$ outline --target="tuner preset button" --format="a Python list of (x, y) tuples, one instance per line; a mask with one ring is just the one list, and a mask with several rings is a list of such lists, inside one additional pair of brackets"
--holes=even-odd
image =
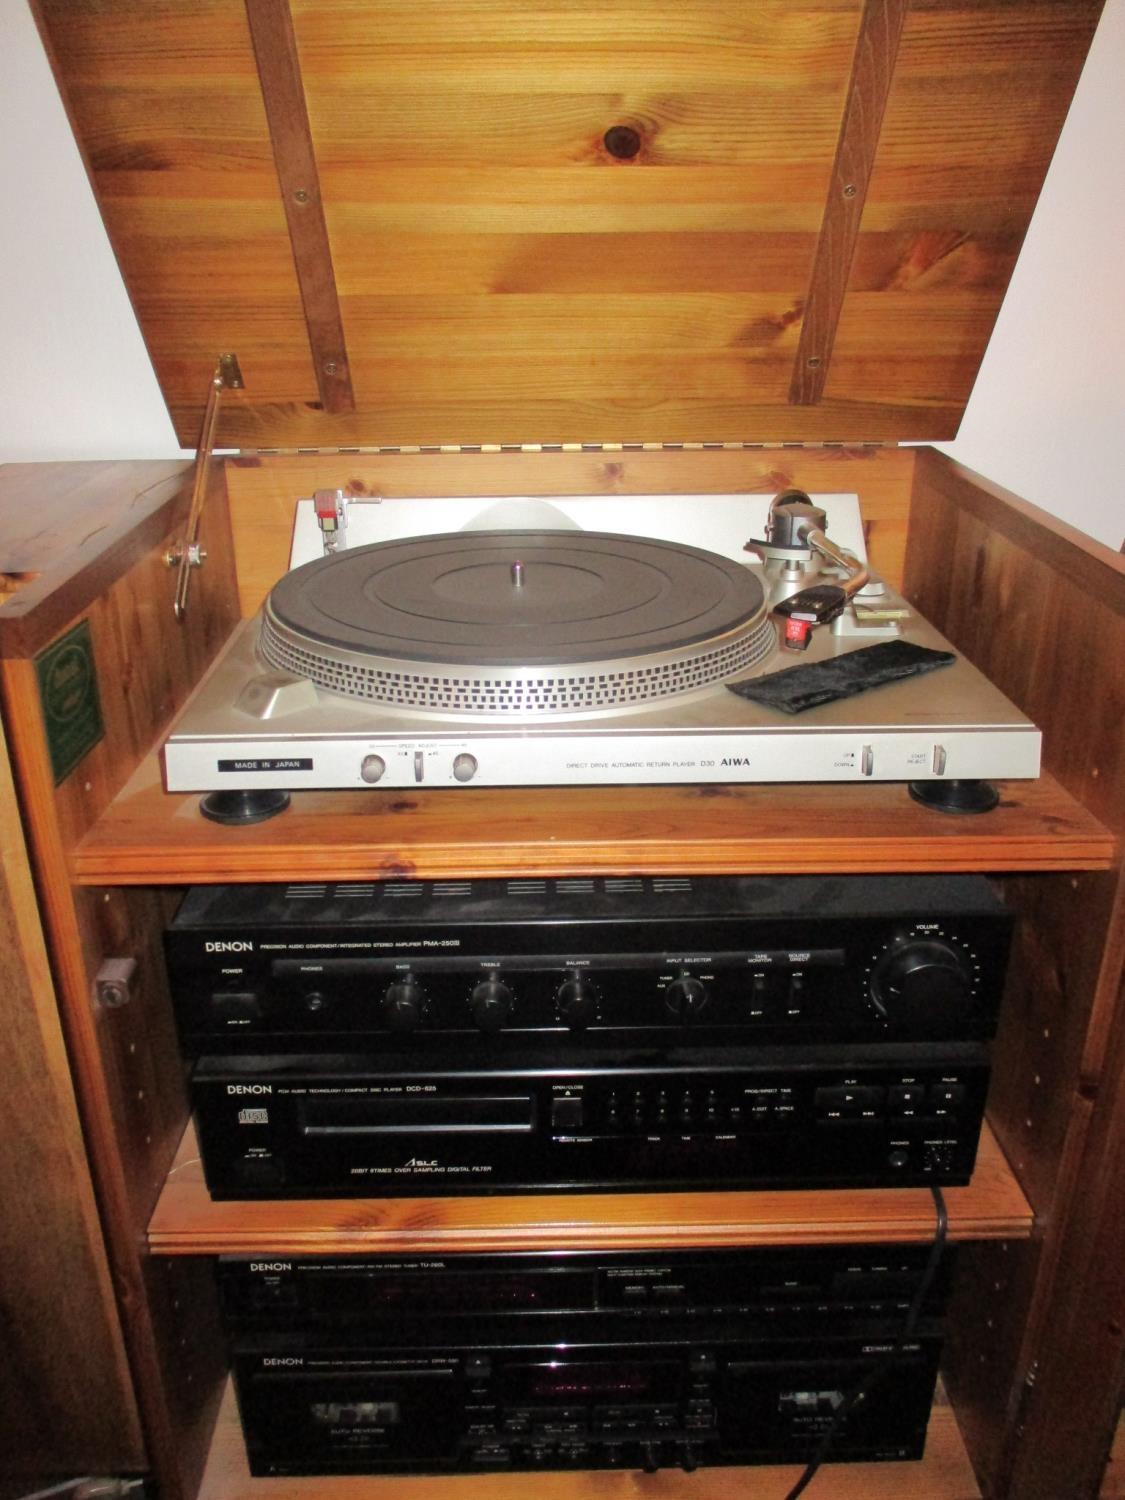
[(382, 756), (375, 754), (370, 754), (363, 757), (360, 767), (360, 775), (362, 780), (369, 784), (379, 783), (386, 771), (386, 763)]
[(466, 752), (458, 754), (454, 759), (452, 768), (454, 777), (458, 782), (465, 783), (473, 779), (478, 769), (478, 762), (475, 756)]
[(495, 975), (479, 983), (470, 994), (469, 1007), (476, 1025), (484, 1032), (494, 1034), (501, 1030), (513, 1010), (514, 997), (510, 988)]

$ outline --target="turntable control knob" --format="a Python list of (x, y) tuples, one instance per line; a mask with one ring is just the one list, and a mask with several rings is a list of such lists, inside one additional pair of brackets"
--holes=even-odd
[(476, 774), (478, 767), (478, 760), (470, 753), (464, 752), (458, 754), (454, 759), (452, 769), (455, 780), (462, 783), (470, 781)]
[(360, 774), (363, 781), (369, 784), (375, 784), (381, 780), (386, 770), (386, 762), (382, 757), (376, 754), (369, 754), (363, 757), (360, 767)]
[(512, 1010), (514, 997), (510, 988), (495, 975), (475, 986), (470, 994), (469, 1005), (474, 1021), (481, 1030), (488, 1033), (497, 1033), (502, 1029)]
[(685, 973), (681, 975), (666, 986), (664, 993), (666, 1005), (670, 1011), (682, 1021), (688, 1021), (705, 1006), (709, 997), (707, 989), (699, 979)]
[(384, 1020), (390, 1030), (398, 1032), (412, 1031), (423, 1022), (426, 1012), (426, 1004), (424, 992), (412, 974), (407, 973), (390, 984), (383, 995), (381, 1005)]
[(571, 1029), (582, 1029), (595, 1017), (597, 1006), (597, 992), (591, 982), (579, 972), (573, 972), (557, 991), (556, 1000), (559, 1015)]
[(965, 1021), (970, 1016), (973, 988), (973, 977), (969, 959), (959, 948), (940, 938), (906, 938), (893, 945), (877, 962), (871, 977), (870, 994), (876, 1008), (890, 1024), (917, 1025), (946, 1030)]

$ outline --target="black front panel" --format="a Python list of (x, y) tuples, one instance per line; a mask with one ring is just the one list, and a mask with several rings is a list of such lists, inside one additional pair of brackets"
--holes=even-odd
[(868, 1049), (860, 1063), (844, 1048), (681, 1050), (659, 1061), (559, 1057), (553, 1066), (435, 1068), (429, 1059), (316, 1056), (204, 1058), (195, 1069), (192, 1091), (208, 1188), (218, 1198), (421, 1195), (564, 1190), (898, 1185), (966, 1182), (972, 1172), (987, 1087), (987, 1062), (980, 1047), (930, 1045)]
[[(235, 1349), (234, 1374), (252, 1474), (380, 1473), (659, 1467), (798, 1462), (809, 1459), (849, 1394), (887, 1355), (890, 1345), (830, 1339), (781, 1347), (738, 1343), (594, 1345), (562, 1352), (555, 1346), (387, 1349), (289, 1347), (280, 1339), (270, 1354)], [(921, 1457), (941, 1346), (937, 1338), (909, 1341), (871, 1397), (836, 1423), (833, 1460), (911, 1459)]]
[[(800, 1246), (726, 1250), (528, 1252), (404, 1258), (220, 1257), (218, 1267), (222, 1304), (229, 1325), (243, 1333), (270, 1329), (369, 1329), (377, 1342), (408, 1323), (464, 1341), (466, 1324), (486, 1320), (494, 1336), (497, 1324), (519, 1324), (540, 1336), (563, 1318), (569, 1331), (632, 1338), (642, 1329), (685, 1322), (715, 1330), (735, 1318), (743, 1332), (767, 1340), (796, 1335), (807, 1338), (829, 1329), (834, 1336), (877, 1338), (902, 1324), (921, 1286), (930, 1251), (926, 1245)], [(953, 1251), (947, 1248), (931, 1281), (921, 1311), (928, 1321), (940, 1316), (948, 1295)]]
[(985, 880), (976, 876), (810, 877), (773, 878), (662, 878), (447, 882), (199, 888), (190, 892), (166, 937), (168, 962), (182, 1035), (193, 1051), (344, 1050), (352, 1038), (367, 1051), (394, 1052), (420, 1046), (461, 1052), (470, 1040), (496, 1051), (538, 1040), (598, 1046), (986, 1038), (994, 1032), (1011, 921)]

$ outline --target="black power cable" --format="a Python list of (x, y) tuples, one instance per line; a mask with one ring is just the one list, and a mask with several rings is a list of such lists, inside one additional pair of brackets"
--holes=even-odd
[(936, 1225), (929, 1255), (902, 1328), (890, 1350), (863, 1378), (835, 1411), (816, 1451), (797, 1482), (786, 1495), (785, 1500), (796, 1500), (806, 1489), (830, 1453), (832, 1445), (842, 1424), (853, 1410), (864, 1401), (877, 1384), (892, 1370), (915, 1331), (941, 1261), (947, 1240), (948, 1214), (943, 1194), (938, 1186), (931, 1184), (936, 1216)]

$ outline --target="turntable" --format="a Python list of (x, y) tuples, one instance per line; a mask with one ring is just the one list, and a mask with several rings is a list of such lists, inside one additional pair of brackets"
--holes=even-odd
[[(983, 780), (1037, 776), (1041, 736), (1032, 724), (905, 602), (868, 573), (857, 496), (562, 497), (552, 500), (431, 500), (350, 502), (336, 491), (299, 504), (290, 569), (274, 586), (258, 618), (243, 623), (175, 726), (163, 752), (168, 790), (251, 793), (316, 789), (752, 782), (905, 781), (922, 790), (970, 789), (952, 800), (969, 811)], [(893, 640), (940, 668), (791, 712), (742, 695), (842, 662), (867, 665), (856, 653)]]

